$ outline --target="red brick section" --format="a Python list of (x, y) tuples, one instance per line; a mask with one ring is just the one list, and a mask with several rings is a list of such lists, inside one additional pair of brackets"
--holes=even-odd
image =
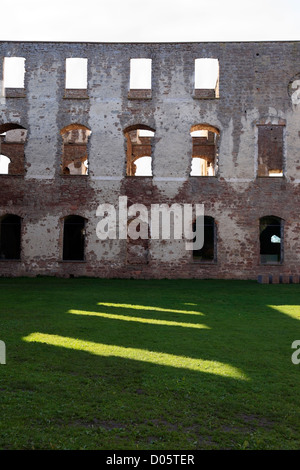
[(62, 164), (62, 168), (63, 168), (67, 167), (70, 163), (74, 163), (74, 164), (76, 168), (81, 167), (81, 163), (85, 161), (87, 158), (87, 148), (86, 144), (64, 144), (63, 149)]
[(214, 89), (195, 89), (194, 92), (193, 98), (196, 99), (214, 99), (216, 98), (216, 94)]
[(270, 282), (270, 276), (267, 274), (263, 275), (258, 275), (258, 282), (262, 284), (269, 284)]
[(26, 97), (26, 93), (25, 89), (21, 88), (5, 88), (5, 97), (8, 98), (24, 98)]
[(290, 276), (288, 275), (281, 275), (280, 278), (280, 282), (283, 284), (289, 284), (290, 282)]
[(258, 176), (268, 176), (268, 170), (277, 170), (281, 171), (283, 168), (283, 126), (279, 125), (258, 125)]
[(130, 89), (128, 93), (128, 99), (135, 100), (147, 99), (151, 99), (152, 97), (152, 93), (151, 89)]
[(90, 98), (88, 96), (87, 90), (83, 89), (65, 89), (65, 91), (64, 98), (69, 99), (86, 99)]

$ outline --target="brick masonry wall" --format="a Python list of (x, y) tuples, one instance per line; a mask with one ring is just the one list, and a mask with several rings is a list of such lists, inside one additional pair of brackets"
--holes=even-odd
[[(299, 76), (300, 42), (143, 44), (39, 43), (1, 42), (0, 47), (0, 69), (2, 74), (2, 59), (7, 56), (26, 57), (25, 91), (17, 94), (4, 94), (0, 98), (0, 124), (15, 123), (29, 130), (25, 147), (25, 175), (0, 175), (0, 215), (15, 214), (22, 217), (22, 252), (20, 261), (0, 261), (0, 276), (38, 275), (154, 278), (215, 278), (256, 279), (258, 275), (299, 275), (300, 249), (299, 233), (300, 181), (300, 106), (297, 101), (298, 88), (292, 85)], [(128, 196), (128, 204), (141, 203), (149, 207), (155, 203), (204, 203), (205, 214), (215, 218), (217, 233), (217, 254), (215, 263), (194, 262), (183, 241), (153, 240), (135, 245), (124, 240), (99, 240), (96, 235), (98, 204), (109, 203), (118, 206), (119, 196)], [(192, 146), (190, 127), (202, 123), (208, 124), (220, 130), (219, 155), (219, 171), (217, 177), (190, 177)], [(258, 124), (271, 125), (284, 125), (284, 178), (257, 178)], [(123, 130), (138, 123), (156, 130), (152, 141), (153, 177), (126, 177), (126, 140)], [(80, 124), (92, 130), (88, 143), (89, 176), (61, 175), (62, 137), (59, 130), (71, 124)], [(267, 215), (277, 216), (284, 220), (284, 260), (280, 265), (261, 265), (259, 253), (259, 218)], [(74, 214), (86, 218), (85, 261), (62, 262), (63, 217)], [(220, 67), (219, 98), (194, 98), (194, 62), (195, 58), (218, 58)], [(152, 58), (152, 94), (142, 99), (128, 97), (130, 58)], [(88, 90), (65, 94), (65, 60), (69, 57), (88, 58)], [(141, 254), (134, 265), (134, 250), (140, 250)], [(148, 250), (147, 263), (143, 254), (146, 246)]]

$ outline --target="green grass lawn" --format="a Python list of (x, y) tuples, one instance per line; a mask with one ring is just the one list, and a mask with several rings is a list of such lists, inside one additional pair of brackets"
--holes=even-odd
[(300, 366), (292, 363), (292, 342), (300, 339), (300, 285), (261, 285), (253, 281), (176, 280), (121, 280), (40, 278), (30, 279), (2, 279), (0, 283), (1, 296), (0, 317), (0, 339), (6, 343), (6, 364), (0, 365), (0, 449), (55, 449), (158, 450), (235, 449), (300, 449)]

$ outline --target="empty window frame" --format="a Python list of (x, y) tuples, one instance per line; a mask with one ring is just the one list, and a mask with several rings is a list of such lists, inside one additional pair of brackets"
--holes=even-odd
[(129, 93), (128, 97), (132, 99), (144, 99), (151, 98), (152, 78), (152, 60), (143, 58), (130, 59), (130, 72)]
[(260, 219), (260, 260), (261, 264), (268, 264), (281, 263), (283, 260), (283, 220), (277, 217), (271, 216), (267, 216)]
[(124, 134), (127, 141), (127, 152), (126, 175), (129, 176), (152, 176), (152, 139), (155, 133), (154, 129), (143, 125), (136, 125), (125, 129)]
[(194, 98), (204, 99), (208, 99), (219, 98), (219, 63), (218, 59), (204, 58), (195, 59), (195, 71), (194, 94)]
[(88, 175), (88, 140), (92, 131), (85, 126), (80, 124), (72, 124), (65, 127), (60, 131), (63, 141), (63, 145), (62, 162), (61, 166), (63, 175)]
[(24, 88), (25, 70), (25, 58), (21, 57), (4, 57), (3, 78), (3, 84), (4, 88), (17, 88), (22, 89)]
[(65, 89), (87, 89), (87, 58), (66, 58), (66, 66)]
[(64, 218), (63, 233), (63, 260), (76, 261), (84, 261), (85, 234), (85, 220), (82, 216), (72, 215)]
[[(215, 221), (213, 217), (208, 216), (204, 216), (204, 242), (203, 247), (199, 250), (193, 250), (193, 261), (212, 262), (216, 262), (216, 232)], [(193, 231), (196, 232), (196, 220), (193, 223)]]
[(11, 123), (8, 123), (0, 125), (0, 174), (19, 175), (24, 175), (24, 162), (25, 158), (24, 153), (24, 148), (27, 136), (27, 130), (21, 126), (17, 124)]
[(0, 259), (16, 260), (20, 259), (21, 249), (21, 218), (18, 216), (9, 214), (4, 216), (0, 219)]
[(190, 132), (192, 139), (192, 156), (190, 176), (216, 176), (218, 169), (218, 159), (219, 139), (220, 131), (216, 128), (207, 124), (198, 124), (191, 127)]
[(258, 158), (257, 177), (283, 177), (283, 137), (284, 125), (258, 125)]

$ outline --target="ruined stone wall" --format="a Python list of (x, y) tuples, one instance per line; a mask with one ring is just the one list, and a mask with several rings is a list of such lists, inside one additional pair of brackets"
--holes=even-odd
[[(162, 278), (221, 278), (254, 279), (260, 274), (300, 275), (299, 209), (300, 205), (300, 42), (127, 44), (2, 42), (0, 47), (0, 80), (2, 85), (3, 58), (8, 57), (25, 57), (25, 89), (1, 89), (0, 106), (0, 124), (15, 123), (28, 131), (24, 149), (24, 174), (0, 175), (0, 215), (13, 214), (21, 217), (21, 260), (0, 260), (0, 276), (36, 275)], [(214, 262), (201, 262), (193, 260), (192, 252), (186, 250), (184, 240), (149, 240), (136, 247), (128, 240), (98, 240), (96, 233), (98, 204), (109, 203), (118, 206), (119, 196), (127, 196), (129, 205), (135, 203), (146, 204), (203, 203), (206, 215), (214, 217), (216, 225), (216, 252)], [(193, 140), (190, 134), (191, 127), (203, 123), (219, 129), (218, 173), (212, 177), (190, 176)], [(126, 177), (126, 141), (124, 129), (141, 124), (156, 131), (152, 141), (153, 177)], [(72, 124), (81, 124), (92, 131), (87, 146), (89, 165), (88, 175), (62, 175), (63, 140), (60, 130)], [(283, 126), (283, 177), (258, 177), (258, 125)], [(259, 219), (266, 215), (282, 218), (284, 227), (282, 262), (267, 265), (261, 264), (259, 249)], [(71, 214), (85, 217), (85, 257), (83, 261), (62, 261), (63, 219)], [(198, 58), (217, 58), (219, 62), (219, 98), (212, 93), (194, 93), (194, 61)], [(152, 58), (152, 91), (138, 93), (131, 100), (129, 93), (130, 58)], [(65, 90), (65, 59), (70, 57), (88, 58), (88, 90)]]

